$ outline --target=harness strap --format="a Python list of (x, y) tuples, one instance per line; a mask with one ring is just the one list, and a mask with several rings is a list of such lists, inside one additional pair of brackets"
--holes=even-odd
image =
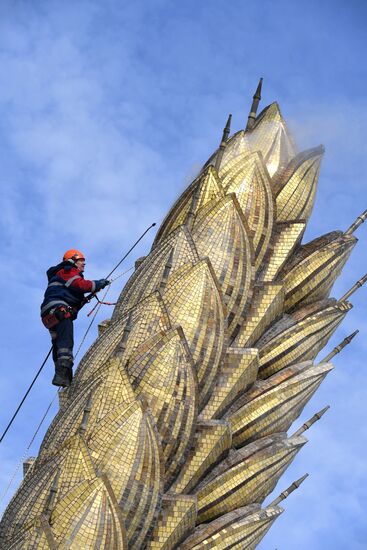
[(41, 316), (42, 316), (54, 306), (61, 305), (63, 305), (68, 306), (68, 305), (65, 301), (59, 300), (55, 300), (46, 304), (41, 310)]

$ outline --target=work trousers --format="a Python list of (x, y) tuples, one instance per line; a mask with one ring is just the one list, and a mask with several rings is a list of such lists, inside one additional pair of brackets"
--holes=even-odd
[(73, 364), (73, 347), (74, 343), (73, 332), (73, 322), (70, 317), (60, 321), (50, 332), (52, 343), (52, 355), (55, 365), (57, 365), (59, 360), (62, 362), (67, 361), (70, 365), (71, 368)]

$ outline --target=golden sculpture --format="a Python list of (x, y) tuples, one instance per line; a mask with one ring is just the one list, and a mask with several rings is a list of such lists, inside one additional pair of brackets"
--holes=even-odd
[(263, 510), (261, 504), (306, 441), (303, 432), (326, 411), (321, 411), (290, 437), (286, 432), (333, 366), (328, 362), (355, 334), (345, 340), (322, 363), (312, 363), (350, 309), (349, 295), (366, 280), (362, 278), (340, 301), (327, 297), (358, 239), (352, 234), (367, 216), (365, 211), (346, 232), (334, 231), (304, 245), (300, 244), (314, 201), (323, 147), (298, 153), (275, 102), (255, 117), (262, 87), (259, 83), (246, 128), (229, 137), (230, 116), (220, 146), (168, 213), (159, 230), (150, 254), (140, 262), (121, 294), (110, 322), (101, 323), (100, 335), (79, 364), (71, 389), (61, 392), (60, 409), (47, 432), (37, 458), (5, 512), (1, 526), (1, 548), (9, 550), (104, 549), (240, 549), (254, 549), (282, 510), (278, 503), (303, 481), (302, 477)]

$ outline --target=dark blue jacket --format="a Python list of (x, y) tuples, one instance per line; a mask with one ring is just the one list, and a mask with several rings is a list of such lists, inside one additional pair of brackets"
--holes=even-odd
[(84, 293), (94, 292), (96, 286), (94, 281), (85, 280), (83, 275), (72, 261), (64, 261), (57, 265), (49, 268), (47, 272), (48, 286), (45, 292), (44, 299), (41, 305), (41, 316), (48, 314), (51, 310), (59, 305), (67, 305), (73, 307), (76, 313), (82, 307), (84, 300)]

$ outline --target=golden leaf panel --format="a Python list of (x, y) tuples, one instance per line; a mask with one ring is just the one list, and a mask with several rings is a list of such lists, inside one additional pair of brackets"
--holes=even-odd
[(237, 132), (223, 143), (172, 207), (158, 231), (151, 251), (136, 267), (119, 298), (110, 321), (100, 324), (100, 335), (79, 363), (71, 388), (60, 393), (60, 409), (46, 433), (37, 458), (7, 508), (0, 526), (1, 549), (159, 550), (242, 549), (254, 549), (283, 509), (276, 505), (260, 507), (307, 440), (301, 435), (287, 436), (287, 432), (333, 366), (329, 362), (313, 363), (352, 306), (349, 301), (329, 298), (330, 291), (357, 241), (352, 232), (334, 231), (305, 244), (301, 242), (313, 208), (323, 150), (322, 146), (298, 153), (276, 102), (262, 110), (250, 129)]

